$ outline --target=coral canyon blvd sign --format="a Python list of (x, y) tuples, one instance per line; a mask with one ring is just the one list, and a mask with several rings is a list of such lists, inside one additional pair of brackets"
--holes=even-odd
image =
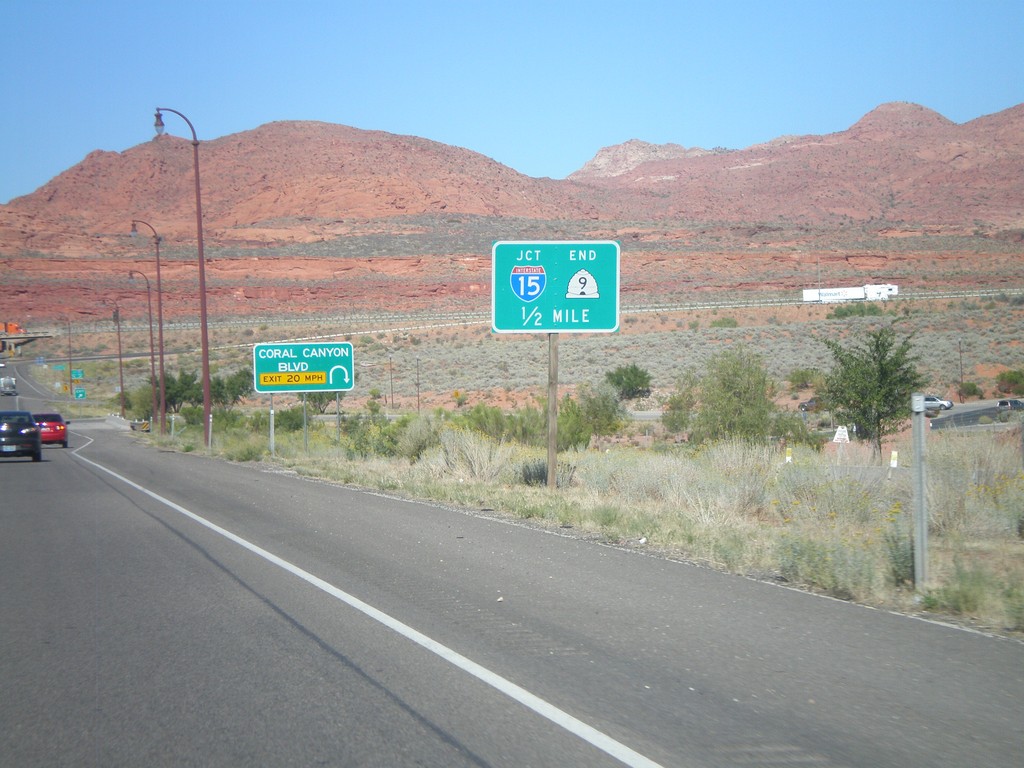
[(504, 241), (494, 243), (492, 250), (492, 330), (496, 333), (613, 332), (619, 327), (619, 275), (620, 245), (613, 241), (554, 241), (530, 242)]
[(253, 350), (254, 389), (259, 393), (338, 391), (351, 390), (354, 385), (352, 344), (347, 342), (332, 343), (307, 343), (255, 344)]

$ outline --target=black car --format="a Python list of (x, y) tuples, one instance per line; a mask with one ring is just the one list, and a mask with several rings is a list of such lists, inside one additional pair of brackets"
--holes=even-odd
[(32, 413), (27, 411), (0, 411), (0, 457), (30, 456), (34, 462), (42, 461), (42, 452), (40, 430), (36, 423)]

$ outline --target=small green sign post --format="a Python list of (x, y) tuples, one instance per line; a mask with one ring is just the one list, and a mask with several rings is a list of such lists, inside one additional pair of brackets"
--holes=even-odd
[(311, 343), (255, 344), (253, 350), (254, 389), (259, 393), (314, 392), (327, 391), (331, 392), (351, 390), (354, 386), (353, 363), (353, 348), (350, 342), (334, 342), (330, 343)]
[(620, 245), (613, 241), (542, 241), (538, 242), (500, 241), (492, 246), (492, 330), (496, 333), (559, 333), (616, 332), (619, 326)]

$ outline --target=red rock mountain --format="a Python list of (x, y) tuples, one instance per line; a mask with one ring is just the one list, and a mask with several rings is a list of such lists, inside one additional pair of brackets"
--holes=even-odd
[[(878, 107), (846, 131), (823, 136), (785, 137), (740, 151), (707, 153), (671, 158), (636, 151), (632, 141), (607, 151), (569, 178), (614, 190), (659, 194), (665, 201), (658, 209), (659, 216), (734, 221), (823, 221), (831, 218), (872, 219), (919, 224), (965, 224), (976, 221), (999, 225), (1022, 226), (1024, 216), (1024, 104), (959, 126), (925, 107), (906, 103), (890, 103)], [(630, 156), (631, 161), (615, 163), (615, 156)]]
[[(902, 102), (879, 106), (846, 131), (822, 136), (785, 137), (737, 151), (691, 149), (633, 141), (603, 150), (565, 181), (529, 178), (477, 153), (419, 138), (314, 122), (277, 122), (201, 144), (201, 173), (205, 223), (211, 244), (263, 245), (330, 238), (332, 222), (420, 214), (463, 214), (548, 220), (702, 220), (756, 222), (777, 221), (879, 220), (917, 224), (967, 225), (977, 221), (1008, 227), (1024, 226), (1024, 105), (958, 125), (923, 107)], [(132, 216), (160, 222), (163, 235), (186, 238), (195, 233), (191, 143), (166, 135), (120, 153), (97, 151), (31, 194), (0, 207), (0, 253), (76, 251), (72, 241), (87, 249), (90, 238), (123, 233)]]
[[(566, 180), (530, 178), (473, 151), (422, 139), (317, 122), (278, 122), (201, 143), (200, 154), (206, 254), (210, 261), (209, 292), (214, 311), (272, 311), (285, 300), (294, 308), (320, 304), (380, 306), (380, 285), (409, 304), (487, 305), (490, 242), (495, 239), (615, 238), (633, 244), (638, 260), (628, 262), (633, 290), (647, 292), (689, 284), (712, 291), (715, 285), (766, 288), (773, 264), (794, 264), (810, 251), (842, 259), (867, 281), (892, 280), (897, 256), (865, 251), (864, 240), (829, 241), (828, 234), (857, 226), (870, 237), (890, 237), (891, 231), (923, 231), (1015, 241), (1024, 229), (1024, 104), (959, 125), (920, 105), (897, 103), (880, 105), (847, 130), (823, 136), (785, 137), (741, 150), (705, 150), (632, 141), (603, 150)], [(31, 194), (0, 206), (0, 265), (8, 313), (56, 313), (73, 298), (87, 313), (148, 258), (146, 243), (126, 237), (132, 218), (150, 221), (163, 236), (168, 280), (187, 312), (194, 302), (195, 205), (190, 141), (165, 135), (120, 153), (96, 151)], [(1003, 261), (991, 260), (990, 273), (1008, 280)], [(963, 266), (948, 270), (966, 280)], [(728, 233), (722, 239), (709, 230), (717, 227)]]

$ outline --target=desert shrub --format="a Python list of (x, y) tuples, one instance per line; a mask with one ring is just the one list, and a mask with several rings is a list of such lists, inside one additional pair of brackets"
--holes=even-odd
[(817, 588), (842, 599), (864, 599), (874, 594), (878, 587), (877, 581), (878, 565), (875, 553), (865, 545), (839, 537), (823, 538), (793, 533), (781, 538), (776, 549), (781, 575), (788, 580)]
[(349, 457), (393, 456), (397, 454), (400, 435), (406, 431), (408, 419), (389, 422), (385, 417), (369, 415), (349, 419), (344, 422), (342, 437), (342, 446)]
[(796, 368), (791, 371), (787, 377), (790, 386), (793, 391), (798, 391), (818, 386), (823, 382), (823, 374), (817, 368)]
[(511, 447), (504, 443), (472, 431), (447, 425), (440, 433), (438, 447), (425, 454), (423, 461), (429, 470), (436, 476), (447, 476), (463, 479), (490, 481), (496, 480), (509, 467), (513, 453)]
[(216, 408), (212, 410), (213, 425), (214, 431), (219, 434), (227, 430), (235, 430), (245, 425), (247, 421), (246, 415), (238, 411), (221, 408)]
[(913, 584), (915, 576), (913, 539), (908, 525), (904, 522), (894, 520), (884, 534), (883, 539), (887, 561), (887, 573), (890, 583), (896, 587)]
[(739, 325), (738, 321), (734, 318), (730, 317), (724, 317), (711, 320), (710, 327), (715, 328), (737, 328)]
[(651, 389), (651, 377), (650, 373), (634, 364), (626, 366), (621, 366), (605, 374), (605, 381), (612, 386), (620, 399), (624, 400), (650, 396)]
[[(545, 486), (547, 481), (548, 460), (544, 457), (526, 457), (519, 463), (519, 481), (529, 486)], [(576, 468), (575, 464), (570, 461), (559, 461), (556, 466), (555, 477), (556, 486), (560, 488), (568, 487), (572, 483)]]
[(396, 447), (396, 454), (415, 462), (429, 449), (439, 444), (439, 435), (441, 427), (441, 422), (438, 418), (431, 415), (423, 415), (414, 418), (409, 422), (399, 436)]
[[(596, 387), (582, 385), (578, 391), (580, 414), (583, 421), (593, 434), (600, 435), (612, 435), (620, 430), (625, 420), (625, 410), (612, 386), (607, 384), (603, 384)], [(581, 445), (578, 441), (572, 445)]]
[(979, 398), (979, 399), (983, 397), (984, 393), (980, 386), (973, 382), (964, 382), (959, 392), (965, 397), (970, 398), (970, 397)]
[(927, 609), (944, 611), (955, 614), (975, 614), (981, 611), (993, 593), (999, 594), (993, 587), (997, 585), (993, 576), (985, 567), (979, 564), (966, 565), (958, 558), (954, 563), (954, 570), (952, 575), (942, 586), (930, 591), (925, 598), (924, 604)]
[(453, 423), (470, 430), (475, 431), (497, 440), (506, 438), (508, 431), (508, 420), (505, 412), (499, 408), (479, 403), (468, 410), (459, 414), (453, 418)]
[[(300, 404), (289, 408), (275, 411), (275, 431), (290, 432), (299, 431), (303, 429), (304, 418), (303, 413), (303, 408)], [(183, 412), (188, 409), (183, 409)]]
[(1024, 370), (1018, 369), (1001, 371), (996, 378), (998, 392), (1019, 395), (1024, 393)]
[(884, 311), (876, 303), (850, 303), (837, 307), (825, 316), (829, 319), (842, 319), (858, 317), (871, 317), (884, 315)]
[(241, 462), (258, 461), (269, 452), (269, 445), (265, 437), (247, 432), (241, 432), (236, 430), (225, 436), (219, 438), (218, 447), (221, 453), (230, 460)]
[(557, 449), (561, 451), (573, 448), (584, 448), (588, 445), (593, 434), (593, 428), (587, 421), (581, 405), (567, 394), (560, 403), (557, 418)]
[(1015, 451), (994, 442), (986, 435), (962, 434), (958, 435), (944, 435), (942, 440), (934, 440), (929, 447), (926, 495), (931, 529), (941, 534), (981, 537), (1017, 537), (1024, 506), (1024, 475), (1019, 468), (1019, 458)]

